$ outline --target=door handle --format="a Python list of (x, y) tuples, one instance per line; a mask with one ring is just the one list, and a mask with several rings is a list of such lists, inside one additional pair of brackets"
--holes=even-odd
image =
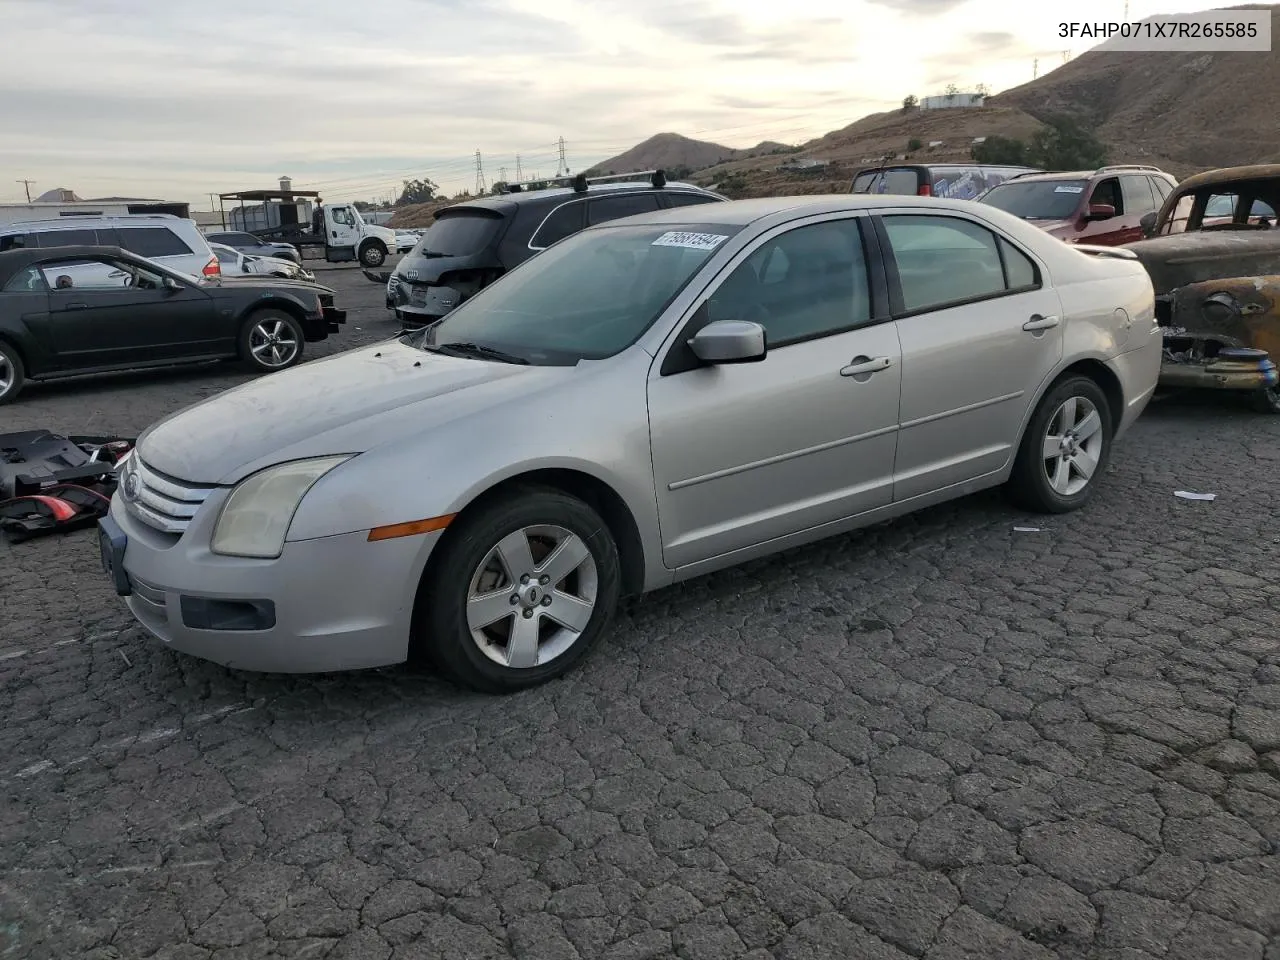
[(73, 302), (65, 305), (65, 309), (71, 310), (87, 309), (87, 304), (80, 302)]
[(1056, 316), (1043, 316), (1038, 314), (1033, 316), (1021, 326), (1024, 331), (1038, 331), (1052, 328), (1057, 326), (1061, 320)]
[(839, 372), (841, 376), (850, 377), (873, 373), (886, 369), (891, 366), (892, 360), (888, 357), (869, 358), (864, 356), (855, 357), (850, 364), (842, 368)]

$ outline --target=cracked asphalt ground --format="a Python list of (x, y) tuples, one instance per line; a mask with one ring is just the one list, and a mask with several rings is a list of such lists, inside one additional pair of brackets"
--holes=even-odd
[[(1027, 517), (987, 494), (658, 593), (626, 607), (611, 638), (571, 677), (506, 699), (475, 696), (406, 669), (304, 679), (235, 673), (164, 651), (135, 628), (101, 575), (91, 532), (0, 548), (0, 957), (200, 960), (260, 958), (716, 958), (1280, 960), (1280, 597), (1275, 497), (1280, 423), (1225, 399), (1173, 398), (1154, 405), (1119, 449), (1091, 507), (1072, 516)], [(35, 390), (0, 415), (6, 427), (126, 433), (240, 378), (225, 367)], [(325, 274), (352, 313), (348, 331), (317, 354), (390, 334), (379, 288), (352, 271)], [(1174, 499), (1177, 489), (1217, 493), (1214, 503)]]

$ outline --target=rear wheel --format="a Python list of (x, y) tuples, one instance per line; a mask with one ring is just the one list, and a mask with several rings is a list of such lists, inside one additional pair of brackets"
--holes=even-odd
[(304, 333), (299, 322), (290, 314), (277, 310), (263, 310), (253, 314), (245, 324), (241, 332), (239, 348), (240, 357), (255, 369), (262, 372), (272, 372), (288, 368), (299, 361), (303, 353)]
[(4, 341), (0, 341), (0, 404), (6, 403), (16, 398), (25, 383), (25, 370), (21, 358), (18, 354), (16, 349)]
[(583, 501), (554, 490), (531, 487), (460, 518), (441, 544), (441, 552), (424, 587), (416, 630), (420, 650), (455, 681), (482, 692), (499, 693), (537, 686), (565, 673), (580, 661), (608, 627), (620, 594), (620, 565), (615, 541), (601, 517)]
[(1013, 499), (1026, 508), (1047, 513), (1062, 513), (1077, 509), (1087, 502), (1108, 462), (1113, 431), (1112, 416), (1105, 393), (1094, 380), (1084, 376), (1072, 376), (1053, 386), (1042, 399), (1030, 420), (1007, 487)]

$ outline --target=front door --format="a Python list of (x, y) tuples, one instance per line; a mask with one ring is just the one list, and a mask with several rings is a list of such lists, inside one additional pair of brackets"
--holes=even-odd
[[(1098, 182), (1093, 188), (1081, 214), (1084, 218), (1081, 233), (1076, 236), (1076, 242), (1086, 244), (1111, 246), (1128, 242), (1125, 216), (1126, 210), (1123, 195), (1118, 177), (1109, 177)], [(1089, 205), (1100, 204), (1111, 206), (1115, 209), (1115, 216), (1105, 220), (1087, 220)], [(1137, 236), (1130, 239), (1141, 239), (1140, 229)]]
[(902, 397), (893, 500), (902, 501), (991, 473), (1003, 467), (1014, 453), (1023, 414), (1062, 356), (1061, 306), (1056, 292), (1043, 286), (1039, 268), (1026, 252), (984, 226), (956, 214), (887, 214), (881, 221), (892, 268), (890, 296), (902, 345)]
[(694, 330), (686, 326), (655, 360), (648, 388), (651, 442), (665, 564), (674, 569), (886, 505), (891, 499), (901, 373), (899, 341), (893, 322), (873, 307), (859, 218), (845, 217), (774, 230), (741, 254), (695, 315), (707, 321), (726, 319), (755, 320), (766, 328), (768, 353), (763, 361), (738, 365), (699, 366), (684, 346)]
[(359, 229), (351, 208), (345, 205), (324, 206), (324, 216), (326, 227), (326, 259), (334, 262), (354, 259), (356, 246), (359, 239)]
[(50, 321), (60, 365), (67, 368), (88, 368), (198, 357), (224, 352), (226, 345), (217, 341), (217, 317), (211, 296), (193, 284), (181, 283), (178, 290), (165, 289), (162, 275), (123, 261), (93, 258), (81, 258), (71, 261), (44, 264), (41, 269), (50, 288)]

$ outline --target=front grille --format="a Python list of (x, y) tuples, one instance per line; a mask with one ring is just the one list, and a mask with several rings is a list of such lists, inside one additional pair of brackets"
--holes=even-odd
[(119, 487), (127, 509), (140, 521), (162, 532), (179, 535), (184, 532), (200, 507), (215, 488), (190, 485), (166, 476), (145, 464), (135, 452), (126, 465)]

